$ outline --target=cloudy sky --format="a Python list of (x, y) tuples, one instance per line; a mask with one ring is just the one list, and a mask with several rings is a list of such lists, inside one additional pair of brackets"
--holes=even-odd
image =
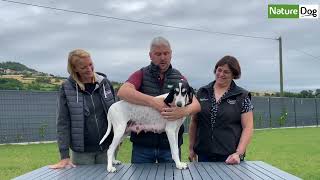
[[(77, 48), (87, 49), (91, 54), (97, 71), (106, 73), (110, 80), (122, 82), (126, 80), (130, 74), (140, 68), (149, 64), (150, 60), (148, 55), (150, 42), (153, 37), (162, 36), (170, 40), (173, 51), (172, 65), (181, 71), (193, 86), (197, 88), (213, 80), (213, 67), (218, 60), (225, 55), (233, 55), (240, 61), (242, 72), (242, 78), (236, 82), (241, 86), (252, 91), (279, 91), (279, 45), (277, 40), (272, 40), (281, 36), (283, 40), (284, 91), (299, 91), (303, 89), (313, 89), (320, 88), (320, 76), (319, 72), (320, 62), (320, 19), (267, 19), (267, 5), (273, 3), (306, 4), (320, 4), (320, 1), (313, 0), (303, 1), (287, 1), (283, 0), (271, 1), (246, 0), (242, 1), (220, 0), (156, 0), (97, 0), (93, 1), (59, 0), (15, 0), (20, 2), (104, 16), (100, 17), (55, 10), (12, 3), (0, 0), (0, 62), (7, 61), (17, 61), (39, 71), (61, 76), (68, 76), (66, 69), (68, 52)], [(219, 33), (208, 33), (137, 23), (105, 18), (111, 17), (184, 28), (197, 29)], [(224, 35), (220, 33), (234, 34), (266, 38), (251, 38), (239, 36)]]

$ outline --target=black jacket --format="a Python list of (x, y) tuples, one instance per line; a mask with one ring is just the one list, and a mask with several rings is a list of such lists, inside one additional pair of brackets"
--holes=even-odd
[(232, 81), (230, 89), (226, 95), (221, 99), (221, 103), (219, 104), (216, 119), (216, 124), (215, 122), (212, 128), (211, 123), (211, 113), (213, 90), (214, 81), (203, 87), (201, 87), (197, 93), (197, 97), (201, 106), (201, 111), (197, 115), (197, 128), (196, 141), (194, 149), (197, 154), (203, 154), (208, 156), (213, 155), (229, 155), (235, 152), (239, 142), (241, 136), (242, 130), (241, 119), (242, 103), (245, 97), (250, 96), (249, 92), (239, 87)]
[[(168, 93), (175, 83), (178, 83), (183, 77), (179, 71), (175, 69), (170, 65), (169, 69), (165, 72), (164, 79), (164, 83), (161, 87), (159, 77), (160, 79), (160, 71), (159, 67), (152, 63), (150, 65), (141, 69), (143, 73), (143, 78), (141, 86), (139, 90), (141, 92), (152, 96), (156, 96)], [(169, 142), (166, 133), (164, 132), (160, 134), (151, 132), (141, 132), (138, 134), (132, 131), (130, 140), (135, 144), (142, 146), (153, 147), (164, 149), (170, 148)], [(179, 130), (178, 139), (178, 145), (181, 146), (183, 142), (183, 137), (182, 137), (184, 130), (184, 126), (182, 125)]]
[[(94, 97), (92, 102), (89, 94), (81, 90), (75, 81), (70, 77), (63, 83), (60, 89), (58, 97), (57, 118), (57, 138), (61, 159), (68, 158), (69, 156), (69, 148), (77, 152), (86, 152), (85, 144), (86, 138), (89, 142), (92, 139), (101, 139), (103, 136), (107, 128), (107, 122), (106, 115), (110, 107), (115, 101), (114, 91), (110, 82), (103, 74), (96, 74), (97, 84), (95, 92), (97, 93)], [(93, 112), (89, 109), (98, 103), (103, 105), (95, 108), (102, 108), (99, 113), (101, 116), (93, 120), (92, 117)], [(110, 145), (112, 136), (109, 136), (105, 143), (102, 145), (100, 150), (103, 150)], [(93, 137), (87, 137), (88, 133), (92, 135), (93, 130), (99, 134), (94, 134)], [(86, 123), (87, 121), (91, 121), (91, 123)]]

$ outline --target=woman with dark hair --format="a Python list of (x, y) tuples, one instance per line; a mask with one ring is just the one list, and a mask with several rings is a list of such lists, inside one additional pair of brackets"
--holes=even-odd
[(238, 60), (231, 56), (226, 56), (217, 62), (214, 69), (215, 81), (209, 83), (208, 85), (201, 87), (197, 93), (197, 97), (201, 106), (201, 111), (195, 115), (192, 116), (189, 132), (190, 145), (189, 148), (190, 152), (189, 157), (190, 161), (194, 160), (198, 155), (198, 161), (203, 162), (209, 162), (224, 161), (228, 164), (239, 164), (244, 158), (245, 152), (253, 133), (253, 106), (251, 103), (251, 96), (249, 92), (242, 88), (236, 85), (233, 79), (239, 79), (241, 75), (241, 69)]

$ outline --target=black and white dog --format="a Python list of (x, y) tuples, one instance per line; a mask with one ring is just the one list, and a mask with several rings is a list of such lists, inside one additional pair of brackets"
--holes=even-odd
[[(117, 147), (124, 137), (126, 133), (133, 131), (138, 133), (141, 131), (149, 131), (159, 133), (166, 132), (169, 142), (173, 159), (178, 169), (187, 169), (187, 164), (180, 161), (179, 155), (178, 142), (178, 135), (179, 129), (183, 123), (186, 117), (173, 121), (169, 121), (163, 118), (160, 113), (156, 110), (150, 107), (132, 104), (123, 100), (118, 102), (113, 104), (110, 108), (107, 115), (108, 121), (108, 128), (106, 133), (102, 139), (101, 138), (100, 144), (105, 140), (110, 133), (112, 127), (113, 127), (114, 135), (113, 140), (107, 152), (108, 157), (107, 168), (108, 172), (115, 172), (116, 168), (112, 164), (120, 164), (120, 161), (115, 160), (114, 153)], [(157, 96), (157, 98), (165, 98), (164, 102), (170, 106), (171, 103), (178, 107), (183, 107), (188, 105), (192, 103), (192, 99), (194, 94), (192, 87), (190, 87), (186, 81), (182, 81), (175, 85), (174, 85), (168, 94)]]

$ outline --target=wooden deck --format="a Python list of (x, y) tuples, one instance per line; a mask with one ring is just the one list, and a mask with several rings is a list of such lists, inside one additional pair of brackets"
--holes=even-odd
[(179, 170), (175, 168), (174, 164), (170, 163), (156, 164), (124, 164), (116, 166), (118, 171), (115, 173), (108, 173), (106, 170), (106, 165), (101, 164), (97, 165), (86, 165), (78, 166), (75, 168), (71, 168), (59, 170), (54, 170), (50, 169), (46, 166), (15, 178), (15, 180), (47, 179), (76, 179), (74, 180), (83, 179), (115, 179), (132, 180), (136, 179), (147, 180), (178, 180), (182, 179), (187, 180), (205, 180), (209, 179), (226, 180), (259, 180), (263, 179), (270, 180), (298, 180), (299, 178), (261, 161), (245, 161), (238, 165), (227, 165), (224, 163), (191, 163), (188, 165), (189, 169), (183, 170)]

